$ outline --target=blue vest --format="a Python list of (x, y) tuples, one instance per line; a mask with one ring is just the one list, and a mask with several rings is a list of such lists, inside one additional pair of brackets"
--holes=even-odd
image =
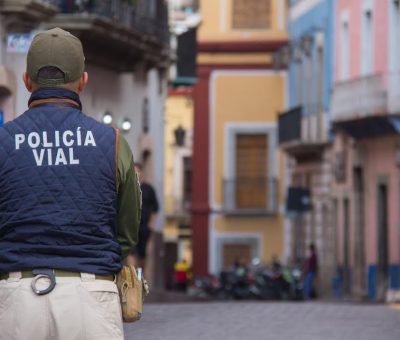
[(41, 268), (49, 268), (100, 274), (117, 273), (121, 267), (121, 251), (116, 234), (117, 201), (116, 178), (117, 168), (116, 157), (116, 130), (98, 122), (82, 113), (79, 95), (67, 90), (54, 88), (36, 90), (29, 100), (30, 108), (24, 114), (0, 128), (0, 273)]

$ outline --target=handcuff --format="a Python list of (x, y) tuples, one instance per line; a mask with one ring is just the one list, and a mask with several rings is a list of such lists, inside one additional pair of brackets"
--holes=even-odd
[[(31, 283), (31, 287), (34, 293), (39, 296), (48, 294), (49, 293), (55, 288), (56, 282), (54, 271), (50, 269), (34, 269), (32, 272), (34, 276)], [(37, 281), (42, 278), (46, 278), (50, 280), (50, 285), (46, 288), (41, 290), (36, 287)]]

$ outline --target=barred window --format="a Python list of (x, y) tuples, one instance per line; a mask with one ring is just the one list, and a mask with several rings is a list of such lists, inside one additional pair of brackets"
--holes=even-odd
[(271, 0), (233, 0), (233, 29), (267, 29), (271, 28)]

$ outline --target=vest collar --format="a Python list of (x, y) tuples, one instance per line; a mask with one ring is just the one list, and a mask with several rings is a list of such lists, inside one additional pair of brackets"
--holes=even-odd
[(80, 110), (82, 110), (82, 105), (78, 94), (72, 91), (66, 89), (54, 87), (42, 88), (38, 89), (32, 93), (30, 98), (28, 102), (29, 108), (50, 103), (63, 103), (69, 105), (74, 106)]

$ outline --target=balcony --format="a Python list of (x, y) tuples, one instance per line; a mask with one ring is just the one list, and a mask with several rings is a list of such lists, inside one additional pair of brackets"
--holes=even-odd
[(89, 63), (120, 72), (132, 72), (139, 62), (144, 62), (147, 67), (167, 68), (169, 49), (168, 9), (164, 0), (139, 0), (132, 2), (121, 0), (95, 0), (84, 2), (77, 5), (75, 1), (65, 0), (51, 0), (57, 4), (59, 12), (53, 19), (45, 24), (46, 28), (59, 27), (69, 31), (80, 38), (84, 46), (86, 58)]
[(388, 97), (384, 82), (384, 77), (381, 75), (371, 75), (337, 84), (333, 90), (331, 107), (332, 109), (332, 118), (334, 122), (354, 120), (371, 116), (385, 114), (387, 113), (387, 109)]
[(0, 13), (6, 16), (5, 21), (6, 27), (9, 32), (25, 32), (29, 31), (39, 23), (48, 20), (58, 12), (57, 4), (57, 0), (4, 0), (0, 2)]
[(322, 152), (329, 142), (328, 133), (327, 114), (321, 109), (322, 105), (318, 104), (313, 105), (309, 104), (302, 107), (298, 107), (285, 112), (279, 115), (278, 119), (279, 133), (279, 143), (281, 147), (285, 152), (294, 157), (299, 161), (313, 160), (318, 159), (322, 156)]
[(390, 114), (400, 114), (400, 73), (396, 72), (391, 74), (390, 74), (388, 78), (388, 110)]
[(186, 200), (181, 199), (183, 198), (168, 197), (165, 201), (165, 210), (167, 219), (172, 219), (189, 220), (190, 218), (190, 201)]
[(265, 177), (247, 177), (245, 178), (225, 179), (223, 182), (223, 191), (224, 197), (223, 206), (223, 210), (227, 215), (244, 216), (267, 216), (276, 215), (278, 212), (278, 180)]

